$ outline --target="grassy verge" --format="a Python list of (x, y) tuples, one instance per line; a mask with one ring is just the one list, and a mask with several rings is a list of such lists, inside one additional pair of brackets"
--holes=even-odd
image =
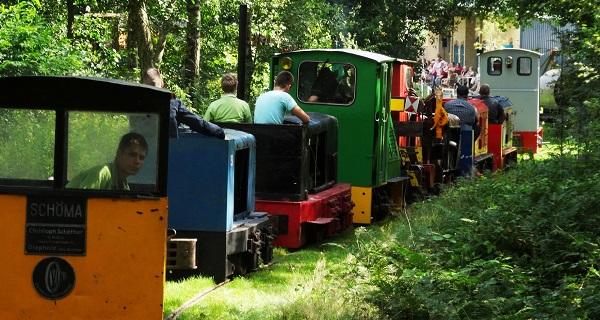
[[(557, 151), (555, 147), (544, 146), (544, 153), (506, 173), (486, 175), (480, 179), (464, 180), (445, 190), (442, 195), (412, 206), (409, 210), (373, 226), (357, 228), (328, 243), (293, 252), (280, 249), (276, 251), (275, 264), (245, 278), (234, 279), (227, 287), (220, 289), (182, 315), (181, 319), (490, 319), (592, 319), (600, 317), (600, 217), (597, 213), (600, 191), (598, 167), (600, 161), (580, 161), (574, 157), (557, 158), (546, 155)], [(206, 279), (194, 279), (179, 283), (168, 283), (164, 308), (172, 310), (209, 284)]]
[[(379, 318), (373, 307), (361, 301), (354, 299), (349, 292), (340, 290), (339, 277), (348, 254), (355, 242), (354, 231), (349, 231), (330, 242), (291, 252), (283, 249), (275, 249), (275, 263), (243, 278), (235, 278), (226, 286), (212, 293), (205, 299), (182, 314), (179, 319), (354, 319)], [(180, 282), (168, 282), (165, 294), (165, 314), (168, 314), (197, 293), (210, 286), (212, 281), (202, 278), (195, 278)]]

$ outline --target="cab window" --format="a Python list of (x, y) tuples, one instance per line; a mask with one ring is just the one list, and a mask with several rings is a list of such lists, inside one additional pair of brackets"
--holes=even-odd
[(355, 96), (356, 69), (353, 65), (345, 63), (334, 63), (318, 61), (305, 61), (300, 64), (298, 80), (298, 98), (301, 102), (308, 103), (320, 103), (338, 105), (349, 105), (353, 103)]
[(497, 76), (502, 74), (502, 58), (500, 57), (489, 57), (488, 60), (488, 66), (487, 70), (489, 75)]
[(54, 169), (55, 123), (56, 115), (54, 111), (29, 109), (18, 109), (0, 108), (0, 164), (0, 185), (9, 186), (13, 185), (51, 187)]
[(157, 184), (157, 154), (159, 119), (157, 115), (137, 113), (81, 112), (71, 111), (68, 116), (67, 181), (66, 188), (73, 189), (95, 189), (117, 191), (155, 192)]
[(532, 59), (529, 57), (519, 57), (517, 61), (517, 71), (518, 75), (531, 75), (532, 71)]

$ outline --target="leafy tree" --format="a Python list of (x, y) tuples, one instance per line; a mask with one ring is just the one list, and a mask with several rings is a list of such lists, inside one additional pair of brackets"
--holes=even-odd
[(377, 0), (373, 1), (357, 0), (339, 1), (344, 4), (348, 13), (348, 27), (350, 32), (356, 35), (356, 40), (359, 47), (366, 50), (408, 59), (416, 59), (420, 56), (425, 39), (425, 29), (438, 34), (448, 34), (454, 29), (454, 16), (465, 16), (472, 12), (469, 8), (450, 1), (423, 0), (419, 1), (401, 0)]
[(0, 75), (8, 76), (21, 75), (60, 75), (84, 73), (80, 55), (63, 35), (60, 28), (45, 22), (39, 15), (37, 2), (23, 1), (11, 6), (0, 5)]

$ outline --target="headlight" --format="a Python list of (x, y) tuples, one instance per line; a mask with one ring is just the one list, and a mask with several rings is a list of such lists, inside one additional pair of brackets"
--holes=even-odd
[(284, 70), (288, 71), (291, 69), (292, 65), (292, 59), (289, 57), (284, 57), (279, 59), (279, 66)]

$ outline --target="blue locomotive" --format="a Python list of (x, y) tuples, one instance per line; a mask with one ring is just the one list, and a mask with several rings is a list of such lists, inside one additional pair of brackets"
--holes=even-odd
[(257, 268), (261, 262), (268, 263), (272, 258), (272, 248), (273, 230), (268, 214), (255, 212), (255, 188), (256, 144), (253, 136), (244, 132), (226, 129), (226, 138), (222, 140), (190, 132), (181, 132), (178, 137), (170, 140), (168, 192), (169, 202), (169, 226), (171, 233), (168, 244), (167, 257), (168, 275), (177, 278), (196, 274), (209, 275), (219, 282), (234, 274), (243, 274)]

